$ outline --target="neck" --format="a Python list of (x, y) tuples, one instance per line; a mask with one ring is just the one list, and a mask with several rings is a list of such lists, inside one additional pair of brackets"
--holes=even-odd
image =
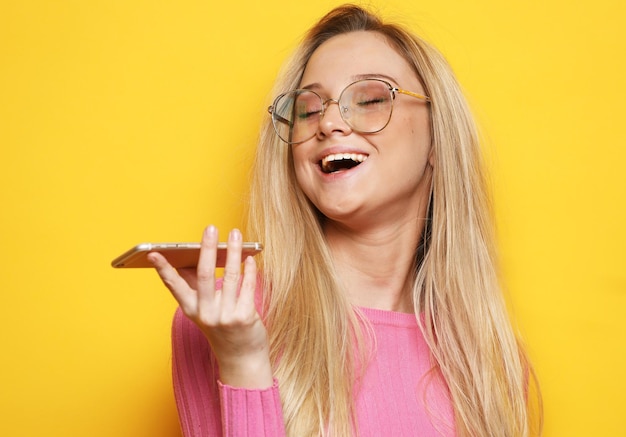
[(366, 231), (350, 229), (333, 222), (325, 224), (326, 237), (335, 262), (336, 269), (351, 303), (358, 306), (411, 313), (413, 312), (412, 291), (414, 273), (415, 254), (424, 226), (424, 221), (414, 219), (403, 223), (371, 228)]

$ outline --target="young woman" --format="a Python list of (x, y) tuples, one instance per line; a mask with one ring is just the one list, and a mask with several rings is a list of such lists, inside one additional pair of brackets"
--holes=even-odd
[(275, 86), (277, 95), (261, 133), (252, 181), (248, 236), (266, 245), (258, 267), (254, 259), (241, 260), (242, 233), (235, 229), (229, 233), (227, 262), (223, 279), (215, 280), (217, 229), (208, 226), (202, 238), (203, 249), (197, 270), (174, 270), (160, 254), (149, 255), (159, 274), (180, 304), (173, 326), (174, 391), (185, 436), (476, 436), (530, 436), (530, 415), (528, 405), (529, 366), (510, 325), (498, 282), (491, 215), (475, 125), (450, 67), (436, 50), (399, 26), (386, 23), (360, 7), (348, 5), (332, 10), (310, 30)]

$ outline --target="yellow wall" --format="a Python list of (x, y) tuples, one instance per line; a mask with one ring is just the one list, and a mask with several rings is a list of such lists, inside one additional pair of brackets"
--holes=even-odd
[[(224, 230), (240, 224), (245, 193), (245, 179), (258, 122), (268, 102), (270, 85), (280, 63), (306, 27), (336, 2), (248, 1), (241, 2), (122, 0), (59, 1), (3, 0), (0, 4), (0, 337), (0, 436), (176, 436), (178, 429), (170, 385), (169, 325), (175, 303), (150, 271), (114, 271), (109, 260), (132, 244), (146, 240), (197, 240), (203, 226), (211, 221)], [(546, 406), (546, 437), (624, 436), (626, 431), (626, 237), (625, 174), (626, 35), (622, 0), (560, 0), (512, 2), (497, 0), (379, 1), (383, 11), (418, 28), (450, 58), (494, 144), (491, 154), (505, 275), (513, 308), (542, 382)]]

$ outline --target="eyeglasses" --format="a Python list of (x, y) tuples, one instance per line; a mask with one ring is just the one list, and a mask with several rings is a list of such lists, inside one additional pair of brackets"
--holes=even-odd
[(341, 93), (338, 99), (324, 99), (314, 91), (306, 89), (297, 89), (279, 95), (267, 110), (271, 115), (274, 128), (279, 138), (289, 144), (298, 144), (313, 138), (318, 130), (320, 122), (331, 101), (338, 104), (341, 118), (354, 131), (361, 133), (375, 133), (384, 129), (390, 121), (393, 109), (393, 104), (397, 93), (403, 94), (430, 102), (430, 98), (420, 94), (394, 87), (386, 81), (378, 79), (363, 79), (349, 84)]

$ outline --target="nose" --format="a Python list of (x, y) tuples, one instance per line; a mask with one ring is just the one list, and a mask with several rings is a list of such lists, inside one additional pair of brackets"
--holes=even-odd
[[(342, 117), (341, 111), (347, 109), (340, 105), (339, 101), (334, 99), (328, 99), (323, 102), (323, 112), (321, 115), (317, 134), (318, 136), (326, 137), (331, 135), (336, 132), (346, 135), (352, 132), (351, 128)], [(332, 103), (336, 104), (336, 110), (335, 107)]]

